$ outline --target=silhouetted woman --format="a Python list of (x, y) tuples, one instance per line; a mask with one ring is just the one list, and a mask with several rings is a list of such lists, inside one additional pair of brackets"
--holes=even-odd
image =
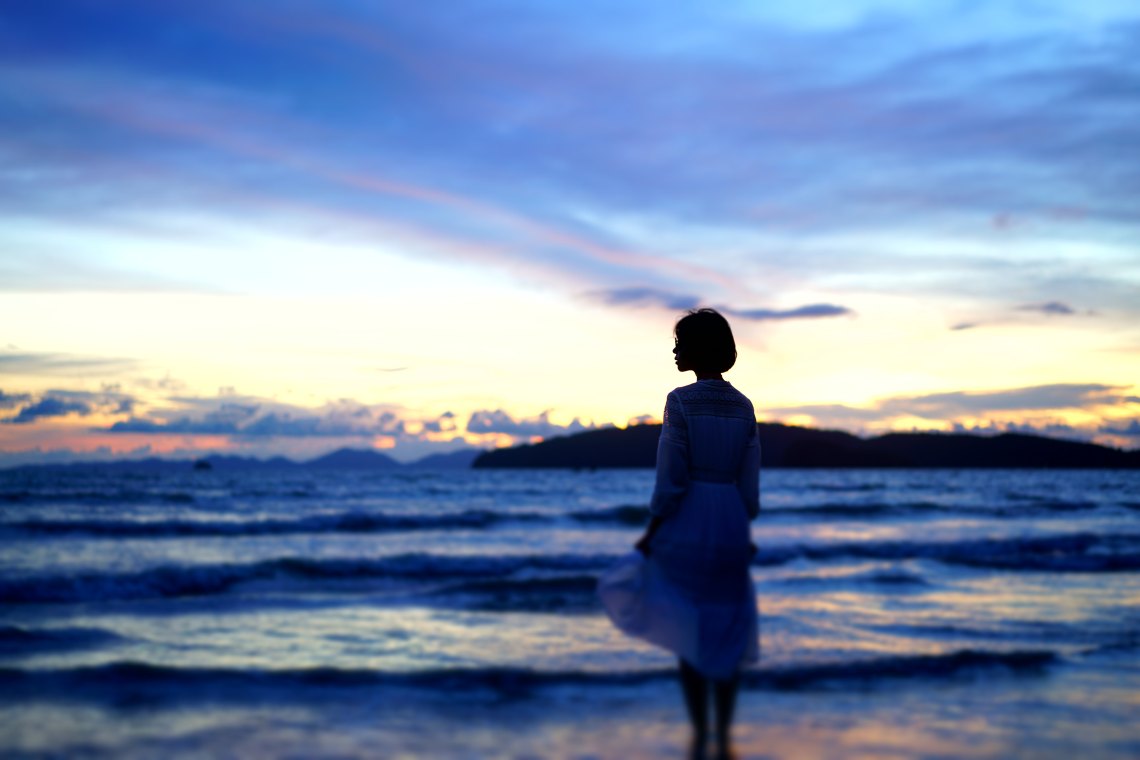
[(635, 589), (602, 583), (598, 591), (607, 612), (620, 629), (674, 652), (680, 659), (680, 680), (694, 732), (692, 757), (704, 757), (708, 734), (708, 694), (711, 686), (715, 704), (718, 757), (730, 757), (730, 731), (742, 665), (759, 659), (757, 607), (749, 567), (755, 549), (750, 536), (750, 522), (759, 512), (759, 447), (755, 414), (751, 401), (721, 377), (736, 361), (736, 346), (727, 320), (713, 309), (690, 311), (674, 325), (674, 352), (678, 372), (695, 371), (697, 382), (674, 389), (667, 397), (657, 455), (655, 487), (650, 504), (651, 518), (645, 534), (635, 545), (647, 557)]

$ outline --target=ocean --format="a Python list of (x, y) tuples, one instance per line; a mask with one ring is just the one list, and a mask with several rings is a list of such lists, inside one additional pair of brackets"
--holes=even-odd
[[(0, 471), (0, 755), (5, 757), (644, 758), (684, 758), (688, 730), (671, 656), (613, 630), (594, 597), (596, 575), (628, 550), (644, 524), (653, 475), (649, 470), (567, 471), (187, 472), (177, 474)], [(752, 527), (759, 550), (752, 567), (761, 609), (761, 662), (745, 674), (734, 735), (741, 758), (1140, 758), (1140, 471), (789, 470), (762, 472), (762, 514)]]

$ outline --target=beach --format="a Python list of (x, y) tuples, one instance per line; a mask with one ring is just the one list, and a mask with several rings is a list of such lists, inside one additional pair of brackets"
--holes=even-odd
[[(684, 757), (688, 730), (670, 656), (614, 631), (594, 600), (594, 580), (640, 533), (652, 471), (415, 471), (344, 473), (186, 472), (110, 476), (95, 469), (69, 472), (0, 471), (0, 752), (11, 757), (276, 757), (619, 758)], [(1127, 471), (773, 470), (762, 473), (762, 517), (752, 526), (759, 551), (752, 569), (761, 608), (762, 661), (745, 675), (735, 735), (740, 758), (1133, 757), (1140, 753), (1140, 664), (1140, 475)]]

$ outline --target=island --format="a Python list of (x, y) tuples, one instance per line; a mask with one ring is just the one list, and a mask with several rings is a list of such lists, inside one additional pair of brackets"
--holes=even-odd
[[(990, 435), (926, 432), (891, 433), (865, 439), (846, 432), (816, 429), (772, 423), (758, 423), (763, 467), (834, 468), (1083, 468), (1140, 469), (1140, 450), (1125, 451), (1096, 444), (1017, 433)], [(655, 462), (660, 425), (649, 424), (619, 428), (601, 429), (483, 453), (471, 465), (476, 468), (652, 468)]]

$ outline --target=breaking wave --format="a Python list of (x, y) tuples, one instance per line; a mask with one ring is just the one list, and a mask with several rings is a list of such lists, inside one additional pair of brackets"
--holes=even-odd
[[(252, 698), (291, 701), (328, 697), (330, 691), (367, 689), (389, 686), (425, 689), (446, 696), (464, 692), (493, 692), (515, 696), (566, 685), (603, 688), (675, 680), (674, 668), (621, 672), (575, 671), (547, 671), (507, 667), (427, 670), (400, 672), (336, 668), (282, 669), (278, 670), (176, 667), (127, 662), (97, 666), (34, 670), (0, 667), (0, 701), (18, 701), (34, 697), (54, 697), (65, 700), (93, 700), (145, 705), (166, 702), (210, 701), (231, 702)], [(1043, 650), (995, 652), (975, 650), (961, 650), (944, 654), (884, 657), (830, 664), (810, 664), (744, 671), (741, 685), (748, 690), (787, 691), (856, 683), (864, 687), (900, 679), (944, 679), (979, 672), (1039, 673), (1059, 659), (1055, 653)]]

